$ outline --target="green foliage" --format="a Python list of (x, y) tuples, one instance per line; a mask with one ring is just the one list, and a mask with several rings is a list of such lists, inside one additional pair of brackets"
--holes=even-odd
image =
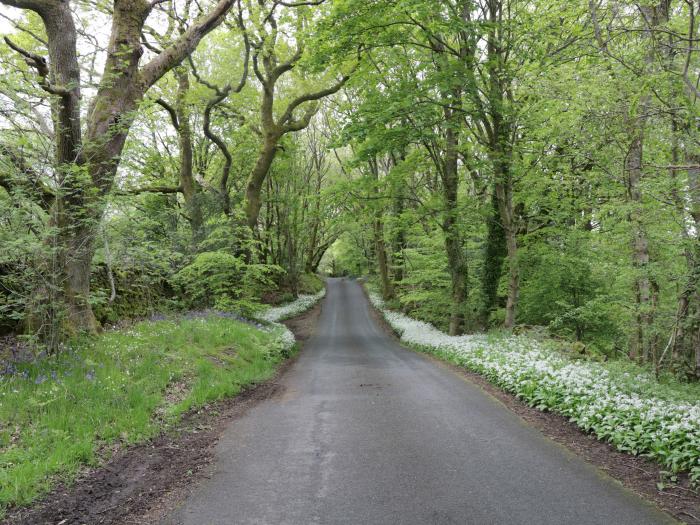
[(622, 326), (618, 324), (623, 319), (621, 308), (607, 292), (602, 275), (595, 272), (592, 264), (593, 248), (585, 233), (570, 235), (562, 240), (552, 239), (548, 242), (533, 243), (525, 249), (521, 255), (522, 276), (520, 321), (525, 324), (546, 325), (556, 334), (590, 342), (612, 355), (616, 346), (625, 347)]
[(229, 301), (241, 298), (244, 288), (245, 265), (243, 260), (230, 254), (222, 252), (205, 252), (197, 255), (191, 263), (180, 270), (174, 277), (174, 283), (188, 308), (203, 308), (212, 307), (219, 301)]
[(306, 274), (301, 275), (299, 279), (299, 294), (308, 294), (312, 295), (316, 294), (322, 290), (325, 286), (324, 281), (315, 274), (304, 273)]
[(237, 311), (247, 316), (252, 316), (261, 306), (256, 302), (266, 293), (277, 288), (285, 270), (275, 265), (259, 264), (247, 264), (240, 258), (227, 253), (218, 252), (205, 252), (198, 254), (192, 262), (183, 268), (174, 276), (173, 281), (179, 295), (185, 306), (192, 309), (209, 308)]

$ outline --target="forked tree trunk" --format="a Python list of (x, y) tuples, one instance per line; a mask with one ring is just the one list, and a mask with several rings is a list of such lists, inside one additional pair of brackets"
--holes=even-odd
[(61, 290), (60, 302), (67, 308), (65, 330), (69, 332), (85, 331), (95, 333), (97, 325), (90, 303), (90, 271), (99, 225), (104, 208), (104, 196), (111, 190), (122, 150), (137, 107), (147, 89), (192, 52), (203, 36), (218, 26), (232, 5), (233, 0), (222, 0), (206, 15), (197, 20), (170, 46), (139, 70), (139, 62), (142, 55), (141, 33), (146, 17), (155, 4), (142, 0), (114, 0), (111, 33), (102, 79), (87, 114), (85, 142), (81, 138), (80, 71), (77, 58), (76, 31), (69, 1), (63, 0), (0, 0), (4, 4), (36, 12), (43, 21), (48, 41), (49, 63), (47, 70), (45, 61), (34, 59), (32, 65), (37, 72), (40, 86), (52, 95), (55, 137), (57, 188), (51, 215), (57, 233), (53, 237), (56, 265), (48, 265), (53, 289)]
[(273, 162), (277, 152), (277, 143), (280, 137), (277, 133), (271, 133), (266, 135), (260, 150), (258, 158), (249, 178), (246, 189), (245, 202), (245, 211), (248, 225), (251, 230), (255, 230), (258, 220), (262, 203), (261, 194), (262, 186)]

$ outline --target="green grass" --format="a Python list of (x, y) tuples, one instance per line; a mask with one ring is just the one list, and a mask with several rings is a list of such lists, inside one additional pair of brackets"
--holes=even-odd
[(236, 395), (243, 386), (268, 379), (283, 358), (276, 336), (230, 319), (211, 317), (206, 319), (142, 322), (126, 330), (109, 332), (95, 338), (74, 343), (72, 349), (42, 363), (21, 367), (18, 374), (0, 378), (0, 518), (8, 507), (28, 504), (47, 492), (57, 479), (72, 480), (82, 465), (94, 465), (106, 458), (110, 445), (116, 443), (133, 444), (155, 436), (189, 410), (222, 398)]

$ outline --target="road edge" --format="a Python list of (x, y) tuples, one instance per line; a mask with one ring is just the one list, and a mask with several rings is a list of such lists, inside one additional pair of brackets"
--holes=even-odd
[[(283, 393), (279, 380), (294, 364), (303, 350), (304, 343), (312, 333), (321, 310), (321, 300), (300, 315), (282, 322), (295, 334), (297, 348), (289, 358), (279, 364), (273, 376), (266, 380), (243, 389), (238, 395), (206, 405), (185, 415), (178, 424), (145, 443), (126, 448), (100, 466), (87, 470), (71, 484), (62, 483), (34, 504), (10, 513), (0, 523), (4, 525), (50, 525), (93, 524), (97, 514), (101, 525), (143, 525), (157, 523), (205, 477), (214, 455), (214, 447), (227, 426), (258, 404)], [(70, 513), (70, 519), (50, 518), (58, 505)], [(112, 485), (113, 478), (123, 482), (124, 475), (130, 471), (128, 491), (117, 484)], [(91, 501), (92, 491), (110, 494), (108, 498)], [(307, 319), (306, 323), (299, 323), (299, 319)], [(299, 330), (295, 326), (306, 327)]]
[(657, 484), (662, 478), (663, 466), (645, 458), (628, 454), (618, 451), (610, 444), (599, 440), (591, 434), (585, 432), (562, 416), (551, 412), (544, 412), (531, 407), (513, 395), (499, 388), (480, 375), (465, 368), (456, 365), (405, 343), (388, 323), (382, 314), (371, 302), (364, 282), (359, 281), (373, 317), (382, 330), (403, 348), (424, 357), (437, 365), (448, 369), (465, 380), (475, 385), (521, 419), (524, 423), (538, 431), (542, 435), (593, 466), (601, 473), (680, 522), (689, 525), (700, 525), (700, 494), (693, 495), (687, 476), (680, 476), (678, 484), (665, 486), (663, 491), (659, 491)]

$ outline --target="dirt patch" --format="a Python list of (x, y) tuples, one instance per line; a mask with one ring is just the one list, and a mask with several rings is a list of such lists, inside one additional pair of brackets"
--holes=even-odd
[[(11, 511), (1, 525), (82, 525), (149, 524), (158, 522), (206, 472), (213, 455), (214, 448), (222, 432), (231, 421), (242, 416), (248, 410), (261, 401), (283, 393), (278, 379), (295, 362), (293, 358), (283, 364), (273, 378), (265, 382), (246, 389), (236, 397), (206, 406), (185, 416), (174, 429), (144, 444), (116, 451), (113, 457), (97, 469), (85, 470), (72, 485), (60, 484), (33, 507)], [(313, 331), (320, 309), (319, 305), (297, 318), (285, 322), (301, 342), (307, 339)]]
[[(644, 498), (653, 502), (660, 508), (677, 519), (690, 525), (700, 525), (700, 491), (692, 488), (686, 474), (679, 474), (677, 482), (671, 482), (664, 467), (657, 463), (642, 457), (635, 456), (618, 451), (608, 443), (600, 441), (593, 435), (585, 432), (562, 416), (549, 412), (543, 412), (529, 406), (511, 394), (507, 393), (490, 383), (480, 375), (427, 354), (422, 354), (439, 365), (447, 367), (456, 373), (476, 384), (550, 439), (564, 446)], [(379, 325), (389, 334), (398, 341), (397, 335), (379, 312), (372, 306), (372, 314)]]

